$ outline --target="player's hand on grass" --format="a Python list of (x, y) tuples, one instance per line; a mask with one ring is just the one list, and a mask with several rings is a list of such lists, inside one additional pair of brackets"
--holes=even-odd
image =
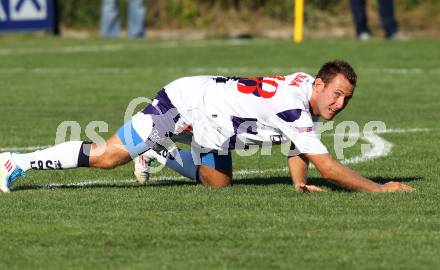
[(412, 192), (416, 191), (417, 190), (413, 188), (408, 185), (399, 182), (395, 182), (391, 181), (392, 182), (388, 182), (382, 185), (383, 191), (384, 192), (393, 192), (397, 191)]
[(295, 187), (296, 191), (299, 192), (321, 192), (325, 191), (323, 189), (319, 187), (314, 185), (309, 185), (304, 184), (296, 186)]

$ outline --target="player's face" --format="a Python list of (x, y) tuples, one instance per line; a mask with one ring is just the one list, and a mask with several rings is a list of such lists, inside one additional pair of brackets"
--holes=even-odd
[(314, 113), (318, 113), (318, 115), (327, 120), (333, 119), (339, 112), (343, 110), (348, 103), (351, 98), (353, 94), (352, 86), (348, 80), (341, 74), (337, 74), (330, 82), (326, 83), (319, 79), (317, 83), (322, 82), (321, 88), (319, 86), (315, 89), (316, 93), (316, 102), (315, 106)]

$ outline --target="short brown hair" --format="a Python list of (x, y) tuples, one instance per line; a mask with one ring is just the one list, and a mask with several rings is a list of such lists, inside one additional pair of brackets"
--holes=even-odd
[(350, 64), (345, 61), (341, 60), (335, 60), (328, 62), (323, 65), (318, 72), (318, 73), (315, 78), (321, 78), (325, 84), (331, 81), (336, 75), (341, 74), (349, 81), (353, 88), (353, 91), (356, 86), (357, 79), (357, 75), (353, 68)]

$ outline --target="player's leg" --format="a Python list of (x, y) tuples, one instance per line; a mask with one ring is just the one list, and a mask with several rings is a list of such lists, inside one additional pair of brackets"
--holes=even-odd
[[(213, 151), (206, 153), (199, 153), (198, 151), (180, 150), (176, 150), (168, 156), (165, 165), (175, 171), (184, 176), (197, 181), (206, 186), (218, 188), (226, 187), (231, 185), (232, 175), (232, 159), (230, 151), (225, 156)], [(193, 159), (199, 159), (196, 161)]]
[[(206, 186), (222, 188), (220, 187), (226, 187), (231, 185), (232, 173), (232, 161), (231, 154), (220, 155), (216, 152), (200, 153), (192, 151), (176, 148), (170, 151), (162, 150), (157, 152), (152, 150), (147, 151), (139, 157), (139, 159), (135, 159), (135, 174), (139, 183), (144, 183), (148, 180), (149, 174), (152, 170), (149, 166), (149, 161), (154, 159), (183, 176), (201, 183)], [(198, 159), (196, 163), (194, 158)], [(143, 164), (139, 160), (143, 160)]]
[(201, 164), (198, 169), (198, 179), (203, 185), (211, 187), (221, 188), (226, 187), (231, 185), (232, 181), (232, 158), (230, 153), (227, 155), (220, 155), (215, 152), (210, 152), (201, 156)]
[(96, 144), (92, 144), (88, 163), (89, 167), (99, 168), (104, 169), (111, 169), (124, 164), (128, 163), (132, 159), (129, 153), (123, 144), (120, 138), (117, 133), (116, 133), (105, 142), (107, 143), (100, 145)]
[[(99, 145), (88, 142), (80, 141), (73, 141), (62, 143), (52, 147), (38, 151), (24, 154), (17, 154), (8, 152), (0, 154), (0, 191), (6, 192), (10, 192), (10, 186), (15, 182), (18, 177), (25, 175), (25, 172), (31, 169), (42, 170), (69, 169), (81, 167), (92, 167), (106, 169), (110, 169), (128, 162), (132, 157), (144, 152), (150, 148), (140, 137), (132, 125), (131, 120), (119, 129), (117, 133), (107, 140), (105, 144)], [(142, 128), (148, 132), (152, 130), (153, 123), (150, 118), (149, 122), (143, 123)]]
[(210, 187), (221, 188), (230, 186), (232, 183), (232, 170), (228, 170), (216, 169), (210, 167), (203, 164), (199, 166), (198, 174), (199, 180), (203, 185)]
[(12, 153), (8, 152), (0, 154), (0, 191), (5, 192), (10, 192), (10, 186), (21, 176), (25, 176), (25, 172), (29, 170), (52, 170), (69, 169), (81, 167), (91, 167), (107, 169), (112, 168), (127, 163), (131, 158), (127, 151), (122, 145), (121, 141), (115, 133), (104, 145), (98, 145), (83, 141), (71, 141), (59, 144), (49, 148), (24, 154)]
[(46, 170), (61, 169), (67, 169), (81, 167), (91, 167), (109, 169), (126, 163), (133, 158), (146, 151), (150, 148), (158, 143), (166, 147), (168, 145), (173, 143), (168, 137), (175, 129), (176, 120), (180, 117), (176, 109), (172, 104), (164, 90), (161, 90), (158, 94), (154, 102), (135, 115), (132, 120), (125, 124), (103, 145), (96, 145), (88, 142), (78, 141), (74, 141), (63, 143), (47, 149), (25, 154), (20, 154), (6, 153), (0, 154), (0, 191), (9, 192), (9, 188), (18, 177), (25, 175), (25, 171), (32, 169)]

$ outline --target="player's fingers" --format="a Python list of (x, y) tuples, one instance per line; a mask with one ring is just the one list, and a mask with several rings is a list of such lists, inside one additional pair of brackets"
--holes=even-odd
[(412, 192), (416, 191), (416, 189), (408, 185), (400, 183), (399, 189), (406, 192)]
[(389, 182), (384, 185), (387, 187), (388, 192), (401, 191), (410, 192), (414, 192), (415, 190), (415, 189), (405, 184), (398, 182)]
[(307, 191), (312, 192), (322, 192), (325, 191), (321, 188), (317, 186), (313, 185), (305, 185), (305, 189), (306, 187)]

